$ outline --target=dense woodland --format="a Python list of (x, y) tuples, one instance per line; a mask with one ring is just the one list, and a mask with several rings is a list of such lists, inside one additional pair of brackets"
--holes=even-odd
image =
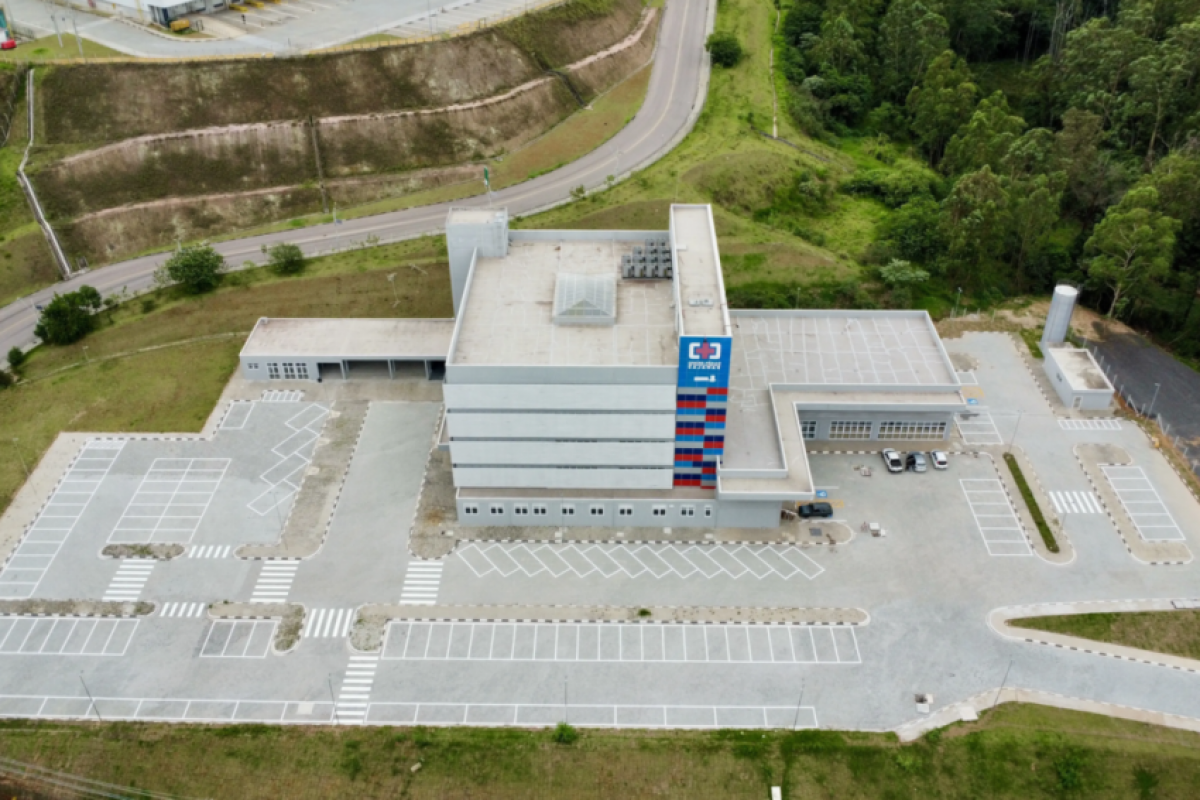
[[(781, 31), (789, 113), (806, 134), (831, 141), (855, 136), (886, 168), (859, 170), (836, 188), (875, 198), (894, 210), (881, 222), (875, 243), (861, 258), (902, 298), (918, 284), (963, 290), (986, 302), (1021, 293), (1048, 291), (1057, 279), (1082, 284), (1093, 307), (1150, 330), (1184, 356), (1200, 356), (1200, 43), (1200, 0), (798, 0), (785, 8)], [(802, 176), (775, 204), (820, 213), (833, 188), (818, 170)]]

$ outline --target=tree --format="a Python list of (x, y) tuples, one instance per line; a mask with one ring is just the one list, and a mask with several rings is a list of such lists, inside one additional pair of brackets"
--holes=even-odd
[(947, 142), (969, 117), (976, 103), (977, 90), (966, 62), (951, 51), (945, 51), (933, 61), (921, 81), (908, 95), (907, 104), (913, 119), (912, 128), (929, 155), (931, 164), (936, 165), (941, 158)]
[(952, 276), (960, 280), (967, 278), (980, 278), (986, 266), (994, 263), (1003, 251), (1003, 242), (1008, 230), (1008, 196), (1001, 182), (987, 165), (979, 170), (965, 175), (959, 179), (942, 205), (942, 229), (947, 240)]
[(14, 346), (8, 351), (7, 358), (9, 368), (15, 373), (19, 373), (21, 369), (28, 357), (26, 353), (20, 347)]
[(970, 119), (949, 141), (941, 167), (944, 172), (951, 175), (976, 170), (986, 165), (996, 172), (1000, 172), (1002, 160), (1025, 129), (1027, 123), (1019, 116), (1011, 114), (1006, 98), (1002, 92), (998, 91), (991, 96), (982, 100)]
[(1100, 116), (1103, 128), (1108, 129), (1121, 112), (1121, 107), (1127, 100), (1125, 92), (1132, 64), (1148, 50), (1151, 42), (1130, 29), (1113, 25), (1105, 16), (1091, 20), (1068, 35), (1066, 48), (1063, 55), (1056, 96), (1059, 107), (1063, 109), (1075, 108), (1090, 111)]
[(268, 249), (269, 267), (275, 274), (286, 276), (300, 274), (305, 268), (307, 262), (299, 246), (289, 243), (280, 243)]
[(743, 58), (745, 54), (744, 49), (734, 34), (726, 32), (712, 34), (707, 38), (706, 49), (710, 53), (713, 64), (726, 68), (731, 68), (737, 65)]
[(1012, 181), (1009, 188), (1009, 205), (1015, 242), (1013, 253), (1016, 288), (1018, 292), (1026, 292), (1026, 266), (1031, 257), (1040, 250), (1059, 219), (1062, 194), (1061, 186), (1065, 179), (1061, 172), (1050, 175), (1039, 174), (1031, 175), (1028, 179)]
[(224, 258), (209, 245), (185, 246), (175, 253), (155, 275), (156, 280), (162, 284), (180, 284), (188, 293), (197, 294), (207, 292), (215, 288), (219, 282), (221, 275), (226, 269)]
[(1146, 283), (1164, 277), (1169, 270), (1179, 222), (1158, 211), (1159, 199), (1157, 190), (1149, 186), (1134, 188), (1116, 205), (1110, 208), (1101, 222), (1097, 224), (1084, 249), (1090, 256), (1085, 267), (1092, 282), (1109, 290), (1112, 294), (1107, 316), (1111, 318), (1125, 308), (1131, 298), (1135, 300)]
[(1172, 30), (1169, 37), (1129, 66), (1129, 102), (1122, 108), (1128, 118), (1131, 148), (1135, 138), (1146, 141), (1145, 165), (1148, 170), (1153, 167), (1157, 149), (1164, 143), (1164, 131), (1170, 121), (1178, 116), (1186, 106), (1200, 63), (1200, 23), (1192, 23)]
[(43, 342), (54, 345), (66, 345), (80, 340), (94, 329), (95, 323), (94, 312), (101, 307), (100, 294), (91, 286), (82, 286), (79, 290), (61, 295), (55, 294), (54, 298), (44, 307), (34, 332)]
[(879, 230), (879, 238), (896, 257), (931, 267), (939, 266), (948, 246), (940, 224), (940, 213), (938, 204), (930, 198), (917, 198), (906, 203), (894, 213), (882, 221)]
[(892, 306), (898, 308), (906, 308), (912, 306), (912, 291), (915, 286), (925, 282), (929, 279), (929, 274), (926, 270), (912, 266), (910, 262), (892, 258), (889, 263), (880, 269), (880, 277), (890, 288)]
[(893, 0), (880, 24), (879, 49), (882, 90), (885, 96), (897, 101), (903, 100), (924, 74), (926, 69), (936, 56), (948, 49), (947, 24), (945, 18), (917, 0)]
[(1057, 142), (1053, 132), (1045, 128), (1033, 128), (1013, 142), (1001, 161), (1000, 172), (1010, 180), (1016, 180), (1057, 171), (1059, 167), (1059, 160), (1057, 152)]
[(956, 0), (945, 7), (951, 42), (956, 50), (973, 59), (984, 60), (990, 58), (1000, 37), (1000, 22), (1002, 17), (997, 0)]
[(858, 72), (865, 65), (866, 53), (863, 45), (856, 35), (854, 27), (846, 16), (842, 14), (827, 20), (822, 24), (820, 36), (814, 41), (808, 51), (808, 58), (811, 63), (830, 68), (838, 74)]
[(1057, 149), (1061, 167), (1065, 173), (1067, 192), (1075, 202), (1085, 223), (1090, 223), (1117, 193), (1123, 182), (1123, 172), (1100, 148), (1104, 140), (1103, 121), (1098, 114), (1078, 109), (1071, 109), (1063, 117), (1063, 128), (1057, 135)]

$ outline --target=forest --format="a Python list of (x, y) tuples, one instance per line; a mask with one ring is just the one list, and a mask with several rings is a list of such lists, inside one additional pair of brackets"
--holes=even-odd
[[(1200, 31), (1200, 0), (801, 0), (783, 7), (780, 67), (787, 82), (786, 110), (805, 134), (834, 144), (853, 138), (888, 168), (860, 170), (837, 185), (836, 191), (874, 197), (890, 209), (862, 260), (903, 301), (918, 283), (962, 290), (986, 305), (1018, 294), (1047, 293), (1058, 280), (1082, 286), (1086, 302), (1101, 312), (1147, 330), (1183, 357), (1200, 357)], [(774, 205), (819, 214), (834, 187), (818, 173), (802, 173)]]

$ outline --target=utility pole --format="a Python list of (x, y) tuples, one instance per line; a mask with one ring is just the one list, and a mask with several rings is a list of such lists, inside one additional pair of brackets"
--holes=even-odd
[(387, 276), (388, 281), (391, 285), (392, 293), (393, 291), (394, 302), (393, 307), (397, 307), (399, 303), (396, 289), (395, 284), (396, 273), (392, 273)]
[(59, 28), (56, 14), (52, 9), (51, 14), (52, 22), (54, 26), (59, 48), (61, 49), (64, 47), (61, 32)]
[(330, 693), (332, 706), (333, 717), (335, 724), (340, 725), (340, 720), (337, 713), (336, 700), (333, 689), (331, 675), (327, 675), (327, 682)]
[(82, 45), (82, 40), (79, 35), (77, 26), (76, 17), (73, 12), (71, 17), (72, 26), (76, 39), (79, 52), (80, 58), (84, 60), (84, 53)]
[(801, 689), (796, 708), (795, 719), (794, 718), (793, 730), (798, 729), (798, 723), (803, 697), (805, 686), (802, 679), (801, 685)]
[(962, 288), (958, 286), (957, 290), (957, 294), (954, 309), (952, 312), (952, 318), (957, 317), (957, 311), (960, 300), (961, 300)]
[(1017, 411), (1017, 420), (1012, 438), (1010, 441), (1007, 453), (1011, 454), (1013, 445), (1014, 445), (1022, 418), (1023, 414), (1023, 411)]
[(1153, 409), (1154, 409), (1161, 385), (1160, 383), (1155, 383), (1155, 391), (1148, 411), (1146, 414), (1147, 417), (1153, 417)]

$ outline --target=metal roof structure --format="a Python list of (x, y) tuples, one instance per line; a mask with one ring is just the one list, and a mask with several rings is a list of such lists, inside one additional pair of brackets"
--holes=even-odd
[(553, 317), (555, 324), (592, 325), (614, 325), (616, 321), (616, 276), (612, 274), (589, 274), (559, 273), (556, 277)]

